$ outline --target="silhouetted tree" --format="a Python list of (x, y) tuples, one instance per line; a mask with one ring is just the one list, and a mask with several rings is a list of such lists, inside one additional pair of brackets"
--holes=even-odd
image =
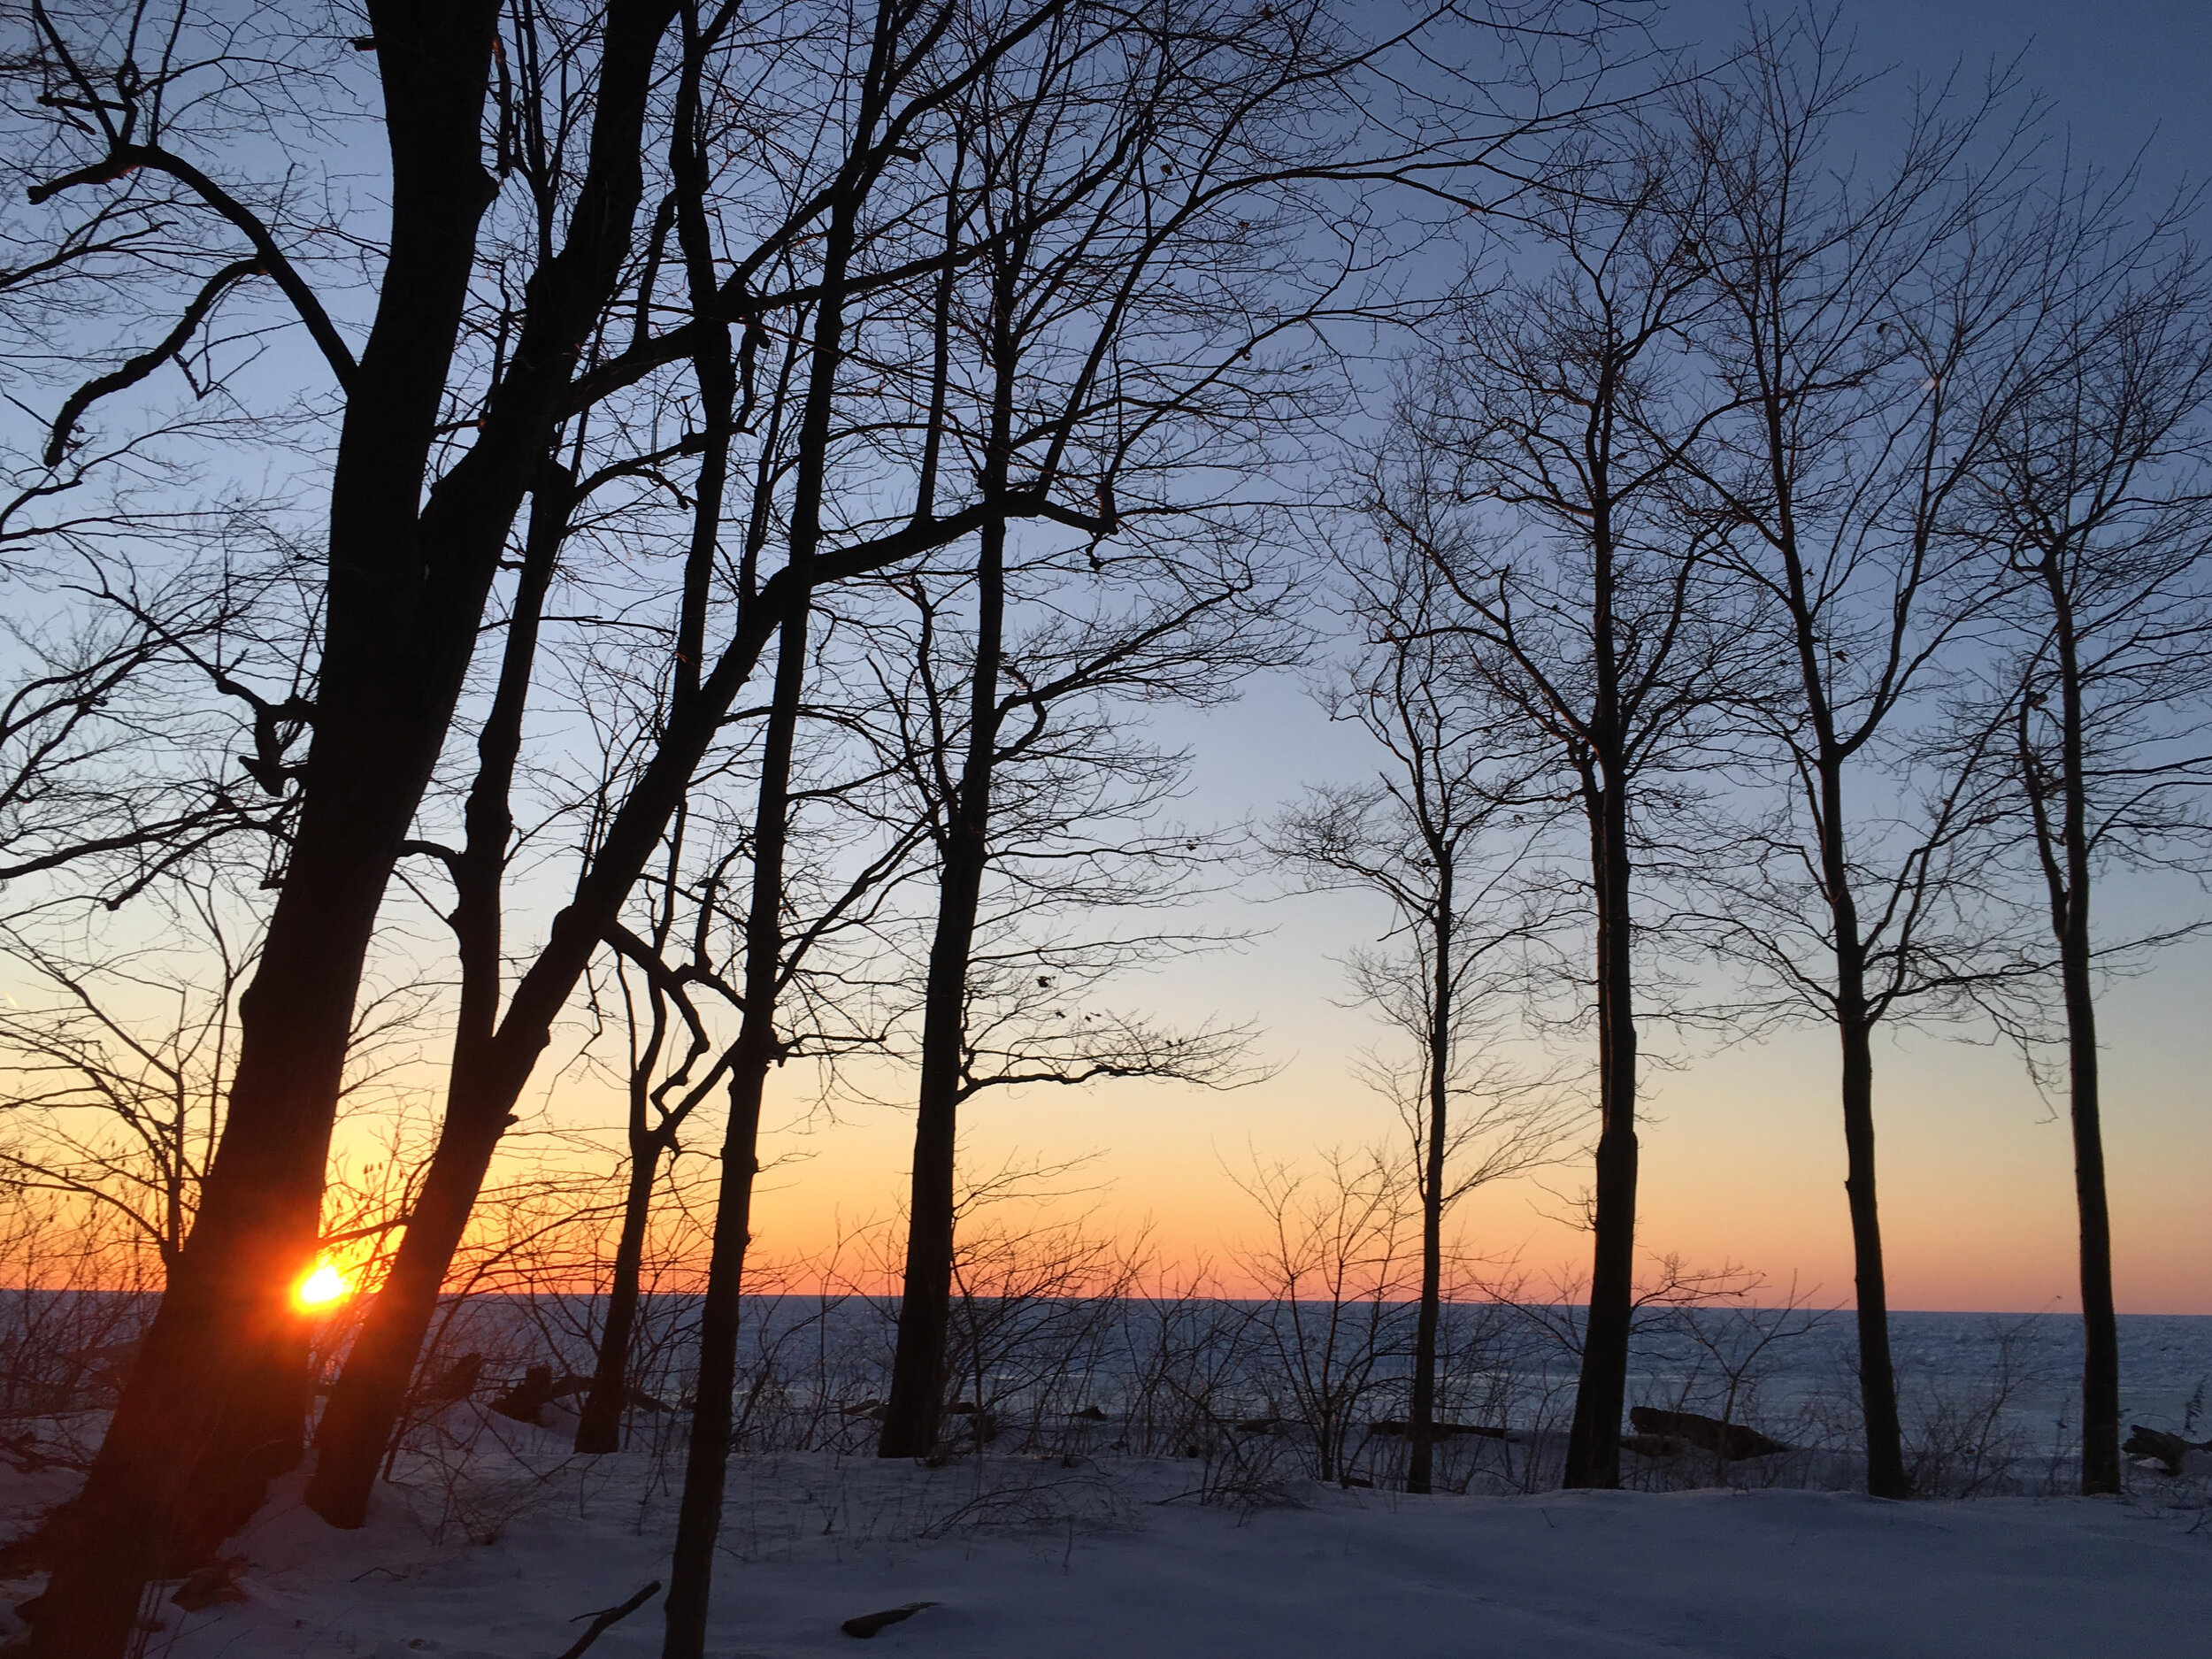
[(1397, 419), (1399, 434), (1374, 484), (1378, 516), (1433, 563), (1460, 603), (1448, 626), (1461, 642), (1463, 664), (1549, 754), (1586, 827), (1594, 934), (1601, 1131), (1597, 1147), (1590, 1311), (1565, 1472), (1569, 1486), (1617, 1485), (1632, 1302), (1637, 1171), (1634, 861), (1670, 804), (1667, 776), (1699, 764), (1713, 708), (1725, 695), (1741, 618), (1717, 558), (1725, 533), (1692, 496), (1690, 457), (1708, 438), (1725, 397), (1683, 360), (1682, 334), (1711, 303), (1696, 247), (1707, 168), (1692, 149), (1635, 129), (1620, 160), (1596, 148), (1535, 201), (1531, 221), (1553, 268), (1469, 306), (1460, 336), (1415, 379)]
[(1386, 940), (1404, 939), (1401, 950), (1359, 954), (1349, 965), (1361, 1000), (1411, 1043), (1417, 1058), (1409, 1067), (1377, 1056), (1369, 1069), (1407, 1119), (1421, 1214), (1422, 1243), (1408, 1430), (1409, 1492), (1432, 1490), (1445, 1217), (1453, 1202), (1474, 1189), (1551, 1159), (1568, 1128), (1553, 1079), (1525, 1076), (1495, 1053), (1498, 1002), (1515, 993), (1526, 968), (1520, 958), (1559, 923), (1558, 909), (1526, 865), (1558, 803), (1538, 785), (1547, 767), (1480, 680), (1461, 672), (1450, 626), (1456, 597), (1431, 562), (1386, 531), (1383, 551), (1341, 557), (1348, 617), (1360, 656), (1326, 697), (1331, 717), (1361, 730), (1385, 757), (1375, 780), (1363, 785), (1317, 789), (1277, 818), (1267, 847), (1307, 890), (1348, 889), (1379, 895), (1391, 908)]
[(1763, 596), (1769, 622), (1742, 640), (1768, 688), (1737, 703), (1772, 742), (1783, 801), (1771, 821), (1742, 829), (1740, 872), (1712, 919), (1722, 946), (1760, 967), (1778, 1010), (1805, 1010), (1834, 1025), (1839, 1041), (1869, 1492), (1909, 1496), (1889, 1340), (1875, 1157), (1872, 1034), (1882, 1019), (1967, 1006), (2029, 967), (1984, 908), (2001, 716), (1932, 752), (1927, 739), (1947, 677), (1955, 695), (1998, 591), (1946, 522), (1984, 464), (2009, 388), (2038, 266), (2035, 228), (2018, 206), (2013, 139), (1997, 122), (2003, 88), (1960, 107), (1939, 100), (1914, 113), (1888, 162), (1853, 175), (1832, 172), (1838, 124), (1872, 81), (1852, 68), (1833, 19), (1758, 23), (1729, 70), (1684, 100), (1689, 140), (1710, 164), (1695, 259), (1709, 296), (1693, 329), (1699, 350), (1732, 406), (1714, 450), (1694, 458), (1731, 537), (1732, 564)]
[(2082, 1487), (2086, 1494), (2121, 1490), (2119, 1368), (2095, 1011), (2098, 964), (2194, 930), (2185, 922), (2136, 941), (2099, 940), (2091, 902), (2098, 873), (2114, 864), (2201, 869), (2212, 832), (2200, 806), (2212, 771), (2204, 743), (2212, 681), (2212, 484), (2200, 424), (2212, 398), (2212, 300), (2200, 266), (2165, 221), (2131, 234), (2112, 221), (2120, 200), (2098, 200), (2086, 184), (2054, 222), (2050, 285), (2031, 355), (1960, 514), (1960, 526), (2009, 576), (2022, 635), (1999, 701), (2012, 710), (2010, 751), (2060, 975), (2077, 1197), (2085, 1340)]

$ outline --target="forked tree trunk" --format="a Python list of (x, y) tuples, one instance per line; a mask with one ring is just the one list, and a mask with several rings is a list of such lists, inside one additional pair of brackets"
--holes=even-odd
[(549, 461), (535, 489), (526, 546), (493, 701), (479, 738), (479, 771), (465, 807), (466, 841), (451, 870), (457, 894), (452, 923), (458, 941), (462, 987), (442, 1130), (388, 1275), (371, 1304), (317, 1431), (318, 1462), (306, 1494), (310, 1506), (334, 1526), (361, 1526), (373, 1480), (405, 1406), (406, 1393), (442, 1283), (509, 1117), (497, 1084), (483, 1075), (491, 1064), (501, 978), (501, 896), (512, 819), (510, 799), (543, 608), (573, 502), (572, 479)]
[(240, 1056), (201, 1207), (82, 1492), (52, 1524), (54, 1574), (31, 1614), (35, 1652), (56, 1659), (109, 1659), (127, 1647), (145, 1580), (203, 1554), (258, 1506), (268, 1479), (296, 1460), (309, 1395), (305, 1332), (288, 1294), (316, 1251), (325, 1162), (363, 964), (384, 888), (450, 719), (479, 611), (457, 631), (439, 628), (434, 603), (465, 605), (477, 577), (488, 587), (493, 560), (453, 572), (426, 601), (419, 503), (481, 217), (493, 191), (478, 157), (496, 6), (485, 0), (459, 4), (373, 7), (392, 162), (395, 231), (373, 326), (350, 383), (332, 490), (327, 630), (297, 830), (254, 981), (240, 1001)]

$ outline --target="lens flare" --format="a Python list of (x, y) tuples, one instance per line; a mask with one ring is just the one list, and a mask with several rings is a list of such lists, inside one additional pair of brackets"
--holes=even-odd
[(295, 1305), (305, 1311), (321, 1311), (344, 1301), (351, 1293), (351, 1286), (337, 1268), (327, 1263), (319, 1264), (295, 1286), (292, 1294)]

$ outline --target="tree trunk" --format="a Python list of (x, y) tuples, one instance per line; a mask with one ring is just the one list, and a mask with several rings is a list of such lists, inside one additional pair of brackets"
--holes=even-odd
[(781, 916), (791, 758), (804, 681), (808, 613), (801, 601), (781, 631), (756, 817), (753, 883), (748, 912), (743, 1013), (733, 1070), (702, 1325), (692, 1425), (665, 1608), (664, 1659), (703, 1659), (716, 1540), (718, 1535), (731, 1440), (742, 1275), (749, 1238), (749, 1206), (757, 1164), (757, 1134), (766, 1076), (780, 1050), (774, 1021), (783, 951)]
[(1417, 1323), (1413, 1383), (1409, 1417), (1409, 1437), (1408, 1492), (1425, 1494), (1432, 1490), (1437, 1352), (1440, 1310), (1440, 1249), (1452, 1052), (1452, 933), (1455, 902), (1449, 851), (1438, 855), (1439, 887), (1433, 931), (1427, 1056), (1428, 1115), (1424, 1144), (1422, 1273)]
[(2047, 817), (2038, 808), (2036, 823), (2061, 958), (2062, 991), (2067, 1021), (2070, 1119), (2075, 1160), (2084, 1330), (2082, 1490), (2085, 1494), (2114, 1494), (2122, 1491), (2118, 1358), (2109, 1214), (2102, 1141), (2090, 911), (2092, 888), (2083, 692), (2076, 618), (2060, 551), (2054, 549), (2044, 559), (2041, 573), (2052, 606), (2060, 692), (2062, 822), (2054, 849)]
[[(257, 1508), (268, 1479), (296, 1460), (307, 1403), (306, 1333), (288, 1294), (315, 1254), (325, 1164), (358, 986), (375, 913), (448, 725), (467, 656), (450, 661), (452, 636), (419, 626), (424, 544), (418, 516), (427, 457), (472, 264), (477, 224), (493, 192), (480, 161), (480, 129), (497, 8), (488, 0), (463, 4), (374, 7), (393, 170), (394, 233), (373, 326), (350, 384), (332, 491), (327, 631), (297, 831), (254, 982), (240, 1001), (240, 1059), (199, 1213), (81, 1494), (56, 1521), (54, 1577), (30, 1614), (35, 1652), (62, 1659), (109, 1659), (129, 1642), (143, 1581), (204, 1553)], [(464, 602), (473, 570), (457, 572)]]
[(509, 1121), (503, 1089), (489, 1081), (476, 1084), (465, 1100), (457, 1088), (449, 1097), (446, 1121), (428, 1173), (413, 1207), (394, 1264), (353, 1345), (338, 1386), (331, 1395), (318, 1437), (319, 1456), (307, 1492), (308, 1504), (333, 1525), (349, 1528), (363, 1525), (370, 1491), (405, 1403), (408, 1387), (453, 1254), (463, 1236), (482, 1180)]
[(1633, 1257), (1639, 1150), (1635, 1124), (1637, 1075), (1625, 791), (1617, 766), (1601, 784), (1592, 826), (1594, 874), (1598, 900), (1597, 955), (1600, 1048), (1601, 1134), (1595, 1158), (1594, 1264), (1582, 1361), (1563, 1479), (1569, 1487), (1617, 1487), (1633, 1302)]
[[(702, 1326), (691, 1432), (664, 1613), (664, 1659), (703, 1659), (716, 1542), (718, 1539), (731, 1439), (738, 1325), (762, 1102), (768, 1070), (780, 1054), (774, 1015), (784, 968), (782, 921), (791, 760), (804, 688), (810, 599), (818, 551), (837, 379), (842, 356), (844, 288), (866, 182), (851, 175), (850, 164), (826, 226), (821, 296), (815, 319), (783, 580), (787, 584), (755, 817), (752, 883), (747, 918), (742, 1017), (733, 1069)], [(895, 42), (879, 11), (864, 95), (856, 118), (853, 155), (865, 150), (879, 116), (884, 68)], [(746, 547), (745, 569), (752, 570), (767, 518), (757, 510)], [(759, 501), (765, 502), (770, 461), (764, 448)], [(710, 687), (692, 705), (715, 705)]]
[(1871, 1022), (1864, 1017), (1863, 998), (1850, 993), (1859, 976), (1855, 968), (1840, 975), (1846, 989), (1839, 1026), (1842, 1044), (1842, 1099), (1847, 1150), (1847, 1191), (1853, 1231), (1860, 1379), (1867, 1455), (1867, 1489), (1870, 1496), (1889, 1499), (1909, 1498), (1912, 1489), (1904, 1465), (1895, 1380), (1886, 1317), (1886, 1273), (1878, 1206), (1872, 1103)]
[(972, 693), (968, 752), (948, 834), (940, 877), (937, 921), (927, 972), (905, 1267), (892, 1377), (878, 1447), (882, 1457), (923, 1456), (936, 1444), (945, 1384), (954, 1240), (957, 1115), (964, 1079), (966, 985), (982, 879), (987, 863), (987, 832), (991, 781), (996, 755), (998, 670), (1002, 642), (1004, 527), (1002, 522), (985, 529), (978, 567), (979, 631)]
[(629, 1397), (629, 1360), (641, 1298), (641, 1263), (651, 1198), (663, 1148), (657, 1139), (649, 1138), (645, 1144), (633, 1144), (622, 1219), (591, 1387), (580, 1414), (574, 1449), (580, 1455), (619, 1451), (621, 1425)]
[(459, 949), (461, 991), (449, 1080), (446, 1120), (388, 1276), (371, 1304), (318, 1430), (318, 1463), (307, 1491), (307, 1503), (333, 1525), (352, 1529), (364, 1524), (371, 1488), (405, 1406), (407, 1389), (446, 1274), (509, 1117), (510, 1102), (486, 1071), (494, 1062), (495, 1023), (501, 987), (502, 887), (511, 828), (511, 784), (522, 744), (523, 725), (543, 608), (574, 502), (573, 479), (549, 460), (534, 490), (529, 531), (495, 695), (478, 740), (479, 770), (465, 809), (467, 840), (450, 866), (457, 894), (452, 921)]
[[(988, 826), (1001, 716), (997, 694), (1003, 651), (1005, 519), (995, 517), (980, 530), (977, 572), (978, 630), (971, 686), (968, 746), (941, 858), (937, 922), (927, 970), (906, 1259), (892, 1376), (878, 1448), (882, 1458), (924, 1455), (935, 1445), (943, 1401), (954, 1247), (957, 1114), (964, 1081), (966, 987), (982, 880), (988, 861)], [(1004, 494), (1010, 470), (1017, 356), (1013, 337), (1014, 281), (1023, 247), (1018, 239), (995, 274), (989, 357), (995, 369), (991, 413), (979, 480), (987, 501)]]
[[(2084, 1325), (2082, 1491), (2086, 1494), (2110, 1494), (2121, 1492), (2119, 1371), (2110, 1227), (2101, 1135), (2093, 999), (2085, 915), (2083, 926), (2068, 940), (2064, 969), (2070, 1066), (2070, 1097), (2080, 1237), (2079, 1253)], [(2078, 910), (2086, 911), (2085, 892)]]

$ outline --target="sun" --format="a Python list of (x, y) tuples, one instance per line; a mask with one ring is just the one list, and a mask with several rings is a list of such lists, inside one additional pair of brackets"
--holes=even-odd
[(352, 1288), (344, 1275), (334, 1266), (326, 1262), (318, 1264), (293, 1287), (292, 1295), (295, 1305), (303, 1311), (321, 1311), (337, 1304), (350, 1295)]

